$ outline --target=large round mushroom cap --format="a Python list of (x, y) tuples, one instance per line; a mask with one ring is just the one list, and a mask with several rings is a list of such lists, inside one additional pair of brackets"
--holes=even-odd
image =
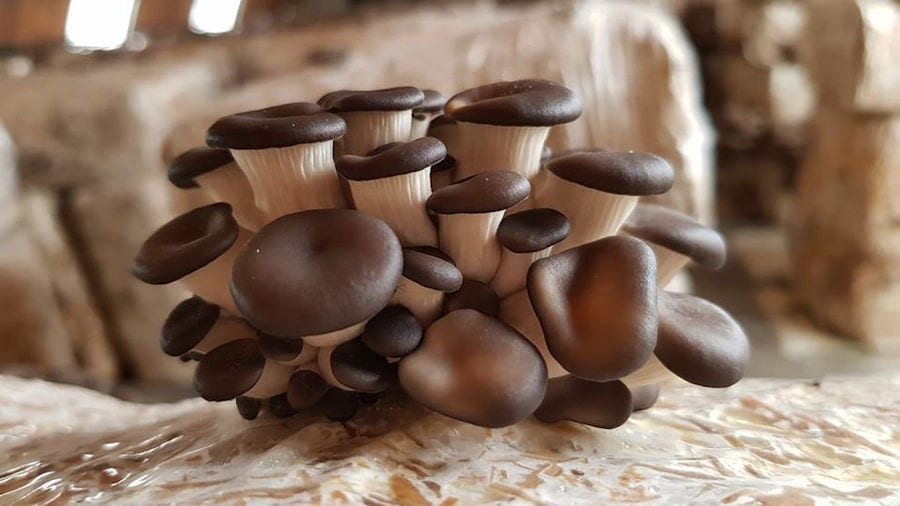
[(531, 266), (527, 278), (528, 295), (543, 330), (550, 353), (571, 374), (591, 381), (607, 381), (621, 378), (638, 369), (650, 358), (656, 345), (657, 323), (656, 284), (656, 262), (652, 250), (642, 241), (628, 236), (610, 236), (537, 261)]
[(621, 381), (597, 382), (588, 381), (568, 375), (549, 380), (545, 397), (540, 407), (535, 413), (535, 417), (544, 422), (573, 421), (596, 427), (610, 429), (620, 426), (628, 420), (633, 408), (631, 391)]
[(325, 111), (316, 104), (297, 102), (229, 115), (217, 120), (207, 131), (207, 144), (211, 147), (234, 149), (263, 149), (289, 146), (333, 140), (340, 138), (346, 133), (347, 127), (343, 119), (336, 115)]
[(284, 337), (317, 335), (339, 330), (369, 319), (387, 305), (394, 292), (402, 272), (403, 256), (399, 241), (389, 226), (379, 219), (353, 210), (335, 209), (320, 209), (286, 215), (263, 227), (248, 243), (237, 259), (232, 272), (231, 291), (238, 309), (255, 327), (268, 334)]
[(660, 205), (650, 204), (638, 204), (622, 226), (623, 231), (648, 242), (668, 249), (688, 257), (701, 266), (712, 269), (720, 268), (724, 264), (726, 257), (726, 245), (721, 235), (716, 231), (703, 225), (684, 213)]
[(502, 427), (518, 422), (533, 413), (543, 399), (547, 382), (547, 370), (539, 352), (526, 338), (502, 322), (474, 310), (465, 309), (452, 312), (434, 323), (427, 329), (423, 342), (417, 350), (400, 361), (399, 372), (400, 383), (413, 399), (432, 410), (457, 419), (485, 427)]

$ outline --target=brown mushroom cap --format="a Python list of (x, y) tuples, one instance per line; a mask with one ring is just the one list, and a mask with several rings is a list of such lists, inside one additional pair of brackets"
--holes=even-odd
[(317, 335), (339, 330), (364, 321), (378, 313), (392, 297), (402, 270), (402, 250), (398, 239), (388, 225), (374, 217), (353, 210), (333, 209), (319, 209), (286, 215), (263, 227), (249, 242), (237, 259), (232, 272), (231, 289), (235, 303), (241, 312), (255, 327), (268, 334), (285, 337)]
[(564, 86), (550, 81), (535, 79), (500, 82), (481, 86), (458, 93), (448, 101), (445, 108), (448, 114), (458, 121), (484, 124), (508, 126), (551, 126), (573, 121), (579, 117), (582, 111), (581, 102), (573, 92)]
[(458, 290), (445, 296), (445, 313), (449, 313), (455, 311), (463, 309), (472, 309), (491, 317), (495, 317), (499, 314), (500, 299), (496, 292), (487, 284), (476, 280), (466, 279)]
[(261, 149), (292, 146), (338, 139), (346, 133), (346, 123), (338, 116), (325, 111), (317, 104), (297, 102), (226, 116), (216, 121), (207, 131), (207, 144), (212, 147), (235, 149)]
[(224, 203), (217, 203), (195, 209), (175, 218), (161, 227), (146, 240), (134, 260), (132, 270), (133, 275), (142, 281), (151, 284), (166, 284), (177, 280), (203, 267), (216, 259), (232, 247), (238, 237), (239, 227), (232, 215), (231, 205)]
[(643, 241), (625, 236), (610, 236), (537, 261), (531, 265), (527, 278), (528, 295), (543, 330), (550, 353), (571, 374), (591, 381), (607, 381), (621, 378), (641, 367), (650, 357), (656, 344), (657, 322), (656, 295), (656, 264), (653, 252)]
[(708, 301), (692, 295), (661, 291), (658, 298), (659, 312), (659, 331), (655, 354), (665, 367), (682, 378), (692, 383), (709, 387), (727, 387), (741, 379), (748, 363), (750, 352), (748, 340), (741, 326), (725, 311)]
[(726, 257), (726, 243), (718, 232), (701, 224), (686, 214), (663, 206), (652, 204), (638, 204), (622, 227), (624, 231), (649, 243), (655, 244), (691, 258), (696, 263), (706, 268), (717, 269), (724, 264)]
[(295, 415), (297, 411), (290, 403), (286, 393), (280, 393), (268, 399), (268, 408), (270, 413), (279, 418), (286, 418)]
[(431, 120), (429, 124), (428, 135), (431, 136), (432, 130), (439, 129), (444, 127), (453, 126), (457, 125), (459, 123), (453, 117), (447, 114), (443, 114), (438, 116)]
[(648, 384), (630, 388), (632, 397), (633, 411), (640, 411), (648, 409), (654, 405), (659, 398), (660, 390), (660, 386), (657, 384)]
[(459, 310), (446, 315), (428, 328), (422, 344), (417, 350), (400, 361), (399, 370), (400, 383), (413, 399), (432, 410), (457, 419), (485, 427), (501, 427), (515, 423), (530, 415), (542, 402), (547, 382), (546, 367), (537, 349), (523, 336), (502, 322), (473, 310)]
[(463, 281), (463, 276), (451, 258), (442, 251), (433, 247), (423, 246), (425, 247), (408, 247), (403, 249), (403, 258), (404, 262), (402, 276), (424, 287), (445, 292), (453, 292), (461, 288)]
[(261, 401), (258, 399), (242, 396), (238, 396), (235, 400), (237, 409), (241, 417), (247, 420), (252, 420), (258, 417), (261, 406)]
[(330, 388), (323, 396), (319, 403), (326, 417), (332, 421), (343, 422), (351, 419), (358, 409), (360, 404), (359, 394), (337, 388)]
[(375, 90), (344, 90), (327, 93), (318, 100), (318, 104), (323, 108), (330, 111), (344, 112), (355, 111), (395, 111), (412, 110), (422, 105), (425, 99), (424, 93), (417, 88), (408, 86)]
[(386, 358), (376, 353), (369, 348), (359, 339), (354, 339), (339, 345), (332, 350), (330, 357), (330, 363), (334, 377), (340, 384), (355, 391), (376, 393), (384, 391), (389, 387), (393, 379), (393, 370)]
[(196, 177), (213, 171), (234, 161), (233, 157), (230, 151), (226, 149), (217, 148), (197, 147), (185, 152), (173, 159), (168, 168), (168, 179), (175, 186), (184, 189), (195, 188), (199, 186), (195, 179)]
[(526, 253), (540, 251), (560, 242), (567, 237), (569, 229), (569, 222), (563, 214), (553, 209), (539, 208), (520, 212), (504, 217), (498, 228), (497, 237), (501, 245), (515, 253)]
[(608, 193), (637, 196), (661, 194), (670, 190), (674, 182), (674, 171), (667, 161), (653, 154), (629, 152), (595, 151), (578, 151), (564, 154), (554, 157), (545, 164), (546, 168), (561, 179), (583, 186)]
[(623, 382), (616, 380), (605, 382), (592, 382), (569, 375), (555, 378), (549, 381), (546, 394), (540, 408), (534, 413), (536, 418), (544, 422), (573, 421), (600, 428), (611, 429), (624, 424), (632, 414), (632, 394)]
[(303, 350), (305, 345), (302, 339), (298, 338), (286, 338), (272, 335), (261, 332), (257, 332), (257, 338), (260, 351), (266, 358), (278, 361), (287, 362), (297, 358)]
[(171, 356), (180, 356), (187, 353), (204, 339), (221, 315), (221, 307), (208, 303), (198, 296), (194, 296), (176, 305), (167, 317), (163, 325), (160, 337), (160, 346), (165, 353)]
[(441, 161), (446, 155), (446, 148), (439, 140), (429, 137), (423, 137), (406, 143), (400, 142), (389, 143), (378, 148), (365, 156), (345, 155), (338, 158), (335, 162), (336, 171), (346, 179), (356, 181), (379, 179), (420, 171)]
[(297, 410), (303, 410), (311, 407), (320, 401), (330, 387), (320, 375), (313, 371), (309, 370), (301, 370), (294, 373), (289, 380), (287, 391), (287, 400), (292, 407)]
[(387, 307), (377, 315), (367, 322), (364, 332), (360, 337), (361, 342), (378, 355), (385, 357), (402, 357), (414, 351), (420, 344), (423, 334), (423, 328), (413, 314), (407, 309), (401, 306), (394, 305)]
[(223, 401), (233, 399), (251, 389), (257, 382), (261, 376), (264, 368), (266, 359), (259, 351), (257, 343), (254, 339), (240, 339), (226, 343), (212, 350), (200, 359), (194, 375), (194, 386), (197, 391), (206, 401)]
[(413, 115), (425, 119), (426, 115), (440, 112), (443, 108), (446, 102), (446, 98), (442, 94), (435, 90), (430, 89), (426, 89), (422, 90), (424, 97), (423, 103), (414, 109), (413, 110)]
[(517, 204), (529, 196), (531, 187), (527, 179), (519, 174), (507, 171), (486, 171), (439, 189), (430, 196), (426, 203), (427, 210), (439, 214), (473, 214), (494, 212), (507, 209)]

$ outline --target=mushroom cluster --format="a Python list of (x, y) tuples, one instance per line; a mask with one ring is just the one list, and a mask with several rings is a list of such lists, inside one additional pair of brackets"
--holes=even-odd
[(545, 422), (572, 421), (610, 429), (623, 423), (633, 411), (651, 407), (659, 393), (659, 383), (674, 375), (706, 387), (725, 387), (741, 379), (750, 351), (742, 328), (722, 309), (697, 297), (664, 290), (671, 278), (689, 263), (716, 269), (725, 261), (725, 245), (719, 234), (675, 210), (638, 202), (642, 196), (663, 194), (673, 186), (674, 173), (668, 162), (652, 154), (590, 150), (550, 154), (545, 144), (552, 127), (573, 121), (582, 113), (579, 99), (566, 87), (544, 80), (523, 80), (476, 87), (445, 100), (438, 92), (410, 87), (328, 93), (316, 103), (293, 103), (221, 117), (207, 131), (207, 144), (178, 156), (169, 166), (169, 180), (179, 188), (202, 187), (216, 203), (186, 212), (149, 236), (134, 261), (133, 275), (152, 285), (181, 281), (194, 295), (173, 309), (163, 325), (160, 342), (164, 353), (197, 363), (193, 385), (209, 401), (235, 400), (240, 415), (251, 420), (264, 408), (278, 417), (313, 409), (334, 420), (346, 420), (392, 387), (430, 410), (483, 427), (504, 427), (532, 415)]

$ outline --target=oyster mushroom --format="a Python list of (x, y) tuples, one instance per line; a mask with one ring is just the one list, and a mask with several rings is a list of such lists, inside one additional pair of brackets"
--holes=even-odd
[(360, 91), (354, 90), (335, 91), (322, 96), (318, 102), (321, 107), (342, 117), (347, 122), (347, 135), (336, 145), (336, 154), (341, 155), (363, 155), (382, 145), (394, 142), (405, 142), (410, 139), (413, 117), (412, 111), (423, 104), (425, 98), (422, 91), (414, 87), (405, 86), (385, 89)]
[(444, 304), (445, 294), (459, 290), (463, 282), (462, 274), (449, 256), (436, 248), (424, 247), (415, 247), (403, 249), (403, 273), (391, 303), (406, 307), (425, 327), (440, 316)]
[(194, 296), (179, 303), (168, 315), (163, 325), (160, 337), (161, 348), (167, 354), (173, 356), (182, 356), (187, 355), (191, 358), (198, 358), (213, 349), (232, 340), (253, 338), (257, 331), (243, 319), (224, 313), (219, 306), (208, 303), (198, 296)]
[(424, 98), (422, 104), (412, 110), (412, 119), (411, 130), (409, 139), (412, 140), (425, 136), (432, 120), (442, 112), (446, 99), (443, 95), (436, 91), (429, 89), (422, 90)]
[(324, 380), (332, 386), (346, 390), (371, 393), (382, 392), (390, 386), (394, 377), (394, 369), (386, 358), (374, 352), (359, 339), (355, 339), (335, 346), (321, 349), (317, 357), (318, 370)]
[(620, 381), (596, 382), (587, 381), (573, 376), (563, 376), (549, 381), (545, 398), (535, 413), (536, 418), (547, 423), (563, 421), (572, 421), (600, 428), (611, 429), (624, 424), (631, 415), (633, 408), (631, 391)]
[(525, 287), (525, 278), (530, 265), (535, 261), (549, 256), (551, 247), (565, 239), (569, 230), (568, 220), (557, 210), (541, 208), (506, 215), (500, 224), (496, 235), (503, 251), (500, 265), (490, 284), (501, 299)]

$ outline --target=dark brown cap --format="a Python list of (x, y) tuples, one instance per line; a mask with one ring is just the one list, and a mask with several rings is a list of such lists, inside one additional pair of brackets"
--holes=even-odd
[(335, 379), (342, 385), (354, 391), (367, 392), (382, 392), (392, 384), (394, 371), (386, 358), (374, 352), (358, 339), (353, 339), (337, 346), (330, 352), (330, 365)]
[(463, 276), (451, 258), (442, 251), (436, 248), (427, 246), (423, 247), (408, 247), (403, 249), (403, 258), (404, 262), (402, 276), (424, 287), (445, 292), (454, 292), (462, 286)]
[(621, 378), (638, 369), (650, 358), (656, 344), (657, 322), (656, 293), (656, 264), (653, 252), (644, 242), (627, 236), (610, 236), (534, 262), (527, 276), (528, 295), (542, 327), (550, 353), (569, 373), (587, 380), (606, 381)]
[(725, 311), (708, 301), (692, 295), (661, 291), (658, 298), (659, 312), (659, 331), (655, 354), (665, 367), (680, 377), (694, 384), (710, 387), (727, 387), (741, 379), (748, 363), (750, 352), (748, 340), (741, 326)]
[(636, 196), (662, 194), (670, 190), (674, 182), (674, 171), (667, 161), (653, 154), (630, 152), (592, 151), (579, 151), (556, 156), (546, 163), (545, 167), (561, 179), (590, 188), (608, 193)]
[(430, 89), (422, 90), (424, 97), (422, 104), (412, 110), (414, 115), (420, 115), (433, 114), (441, 112), (446, 102), (446, 98), (442, 94), (435, 90)]
[(632, 397), (633, 411), (640, 411), (648, 409), (654, 405), (659, 398), (660, 390), (660, 386), (657, 384), (649, 384), (630, 388)]
[(304, 410), (313, 406), (323, 397), (329, 386), (321, 376), (314, 371), (308, 370), (301, 370), (294, 373), (289, 380), (287, 391), (287, 400), (294, 409), (299, 410)]
[(546, 366), (537, 349), (523, 336), (499, 320), (473, 310), (459, 310), (446, 315), (428, 328), (422, 344), (417, 350), (400, 361), (399, 370), (400, 383), (413, 399), (430, 409), (454, 418), (485, 427), (500, 427), (510, 425), (527, 417), (539, 406), (544, 396), (547, 380)]
[(529, 196), (531, 188), (527, 179), (517, 173), (506, 171), (486, 171), (439, 189), (430, 196), (426, 203), (428, 210), (438, 214), (471, 214), (486, 213), (504, 210), (514, 206)]
[(424, 137), (408, 142), (397, 142), (384, 145), (365, 156), (345, 155), (338, 158), (335, 162), (336, 171), (346, 179), (356, 181), (379, 179), (420, 171), (441, 161), (447, 154), (446, 149), (442, 143), (436, 139), (429, 137)]
[(265, 365), (266, 359), (259, 351), (257, 343), (254, 339), (240, 339), (226, 343), (212, 350), (201, 358), (194, 374), (194, 387), (203, 398), (209, 401), (223, 401), (233, 399), (251, 389), (261, 377)]
[(320, 142), (338, 139), (346, 133), (346, 123), (337, 115), (326, 112), (316, 104), (297, 102), (251, 111), (239, 113), (224, 117), (218, 120), (208, 129), (206, 141), (209, 146), (232, 149), (264, 149)]
[(170, 182), (177, 187), (185, 189), (199, 187), (195, 179), (196, 177), (210, 172), (234, 161), (233, 157), (230, 151), (226, 149), (217, 148), (197, 147), (185, 152), (173, 159), (168, 168), (168, 177)]
[(660, 246), (689, 257), (698, 264), (706, 268), (717, 269), (724, 264), (726, 257), (726, 243), (718, 232), (703, 225), (684, 213), (660, 205), (648, 204), (638, 204), (622, 227), (625, 232), (653, 244)]
[(376, 218), (353, 210), (333, 209), (320, 209), (295, 213), (284, 216), (263, 227), (248, 243), (234, 264), (231, 283), (232, 295), (239, 310), (255, 327), (266, 333), (284, 337), (310, 336), (339, 330), (364, 321), (378, 313), (390, 301), (401, 275), (403, 260), (400, 243), (388, 225)]
[(279, 418), (286, 418), (295, 415), (298, 411), (289, 403), (287, 393), (280, 393), (268, 399), (268, 408), (270, 413)]
[(520, 212), (504, 217), (499, 226), (497, 233), (497, 238), (501, 245), (515, 253), (526, 253), (540, 251), (558, 243), (567, 237), (569, 230), (569, 222), (563, 214), (553, 209), (540, 208)]
[(219, 318), (221, 311), (219, 306), (208, 303), (198, 296), (194, 296), (179, 303), (168, 315), (163, 325), (160, 337), (160, 346), (165, 353), (171, 356), (180, 356), (187, 353), (204, 339)]
[(231, 205), (224, 203), (217, 203), (195, 209), (175, 218), (161, 227), (145, 241), (133, 262), (132, 273), (140, 280), (150, 284), (164, 284), (173, 282), (205, 266), (225, 253), (237, 240), (239, 227), (232, 215)]
[(235, 400), (237, 409), (241, 417), (247, 420), (252, 420), (258, 417), (261, 406), (261, 401), (258, 399), (242, 396), (238, 396)]
[(360, 111), (393, 111), (412, 110), (422, 105), (425, 98), (424, 93), (416, 87), (405, 86), (376, 90), (344, 90), (331, 92), (323, 96), (318, 100), (318, 104), (326, 110), (339, 112)]
[(305, 346), (303, 340), (299, 338), (288, 338), (271, 335), (261, 332), (257, 332), (257, 338), (260, 351), (266, 358), (277, 361), (284, 362), (288, 362), (298, 357)]
[(446, 104), (446, 112), (458, 121), (484, 124), (508, 126), (550, 126), (571, 122), (578, 118), (582, 111), (581, 102), (572, 91), (560, 84), (540, 79), (529, 79), (525, 80), (499, 82), (478, 87), (463, 91), (452, 97)]
[(449, 294), (445, 297), (445, 312), (448, 313), (462, 309), (472, 309), (492, 317), (496, 317), (499, 311), (500, 299), (496, 292), (487, 284), (482, 282), (470, 279), (465, 279), (459, 290)]
[(358, 410), (360, 403), (359, 397), (357, 393), (344, 390), (337, 388), (330, 388), (324, 395), (319, 403), (326, 417), (330, 420), (339, 422), (343, 422), (351, 419)]
[(535, 413), (535, 418), (548, 423), (563, 421), (571, 421), (606, 429), (611, 429), (626, 423), (632, 412), (632, 396), (630, 391), (621, 381), (593, 382), (568, 375), (551, 379), (548, 384), (547, 392), (540, 407)]
[(444, 127), (457, 125), (458, 122), (451, 116), (447, 114), (443, 114), (438, 116), (431, 120), (428, 131), (429, 135), (430, 136), (433, 129), (438, 129)]
[(423, 330), (421, 325), (411, 312), (402, 306), (393, 305), (387, 307), (377, 315), (367, 322), (364, 332), (360, 337), (361, 342), (374, 352), (385, 357), (402, 357), (414, 351), (420, 344), (423, 334)]

